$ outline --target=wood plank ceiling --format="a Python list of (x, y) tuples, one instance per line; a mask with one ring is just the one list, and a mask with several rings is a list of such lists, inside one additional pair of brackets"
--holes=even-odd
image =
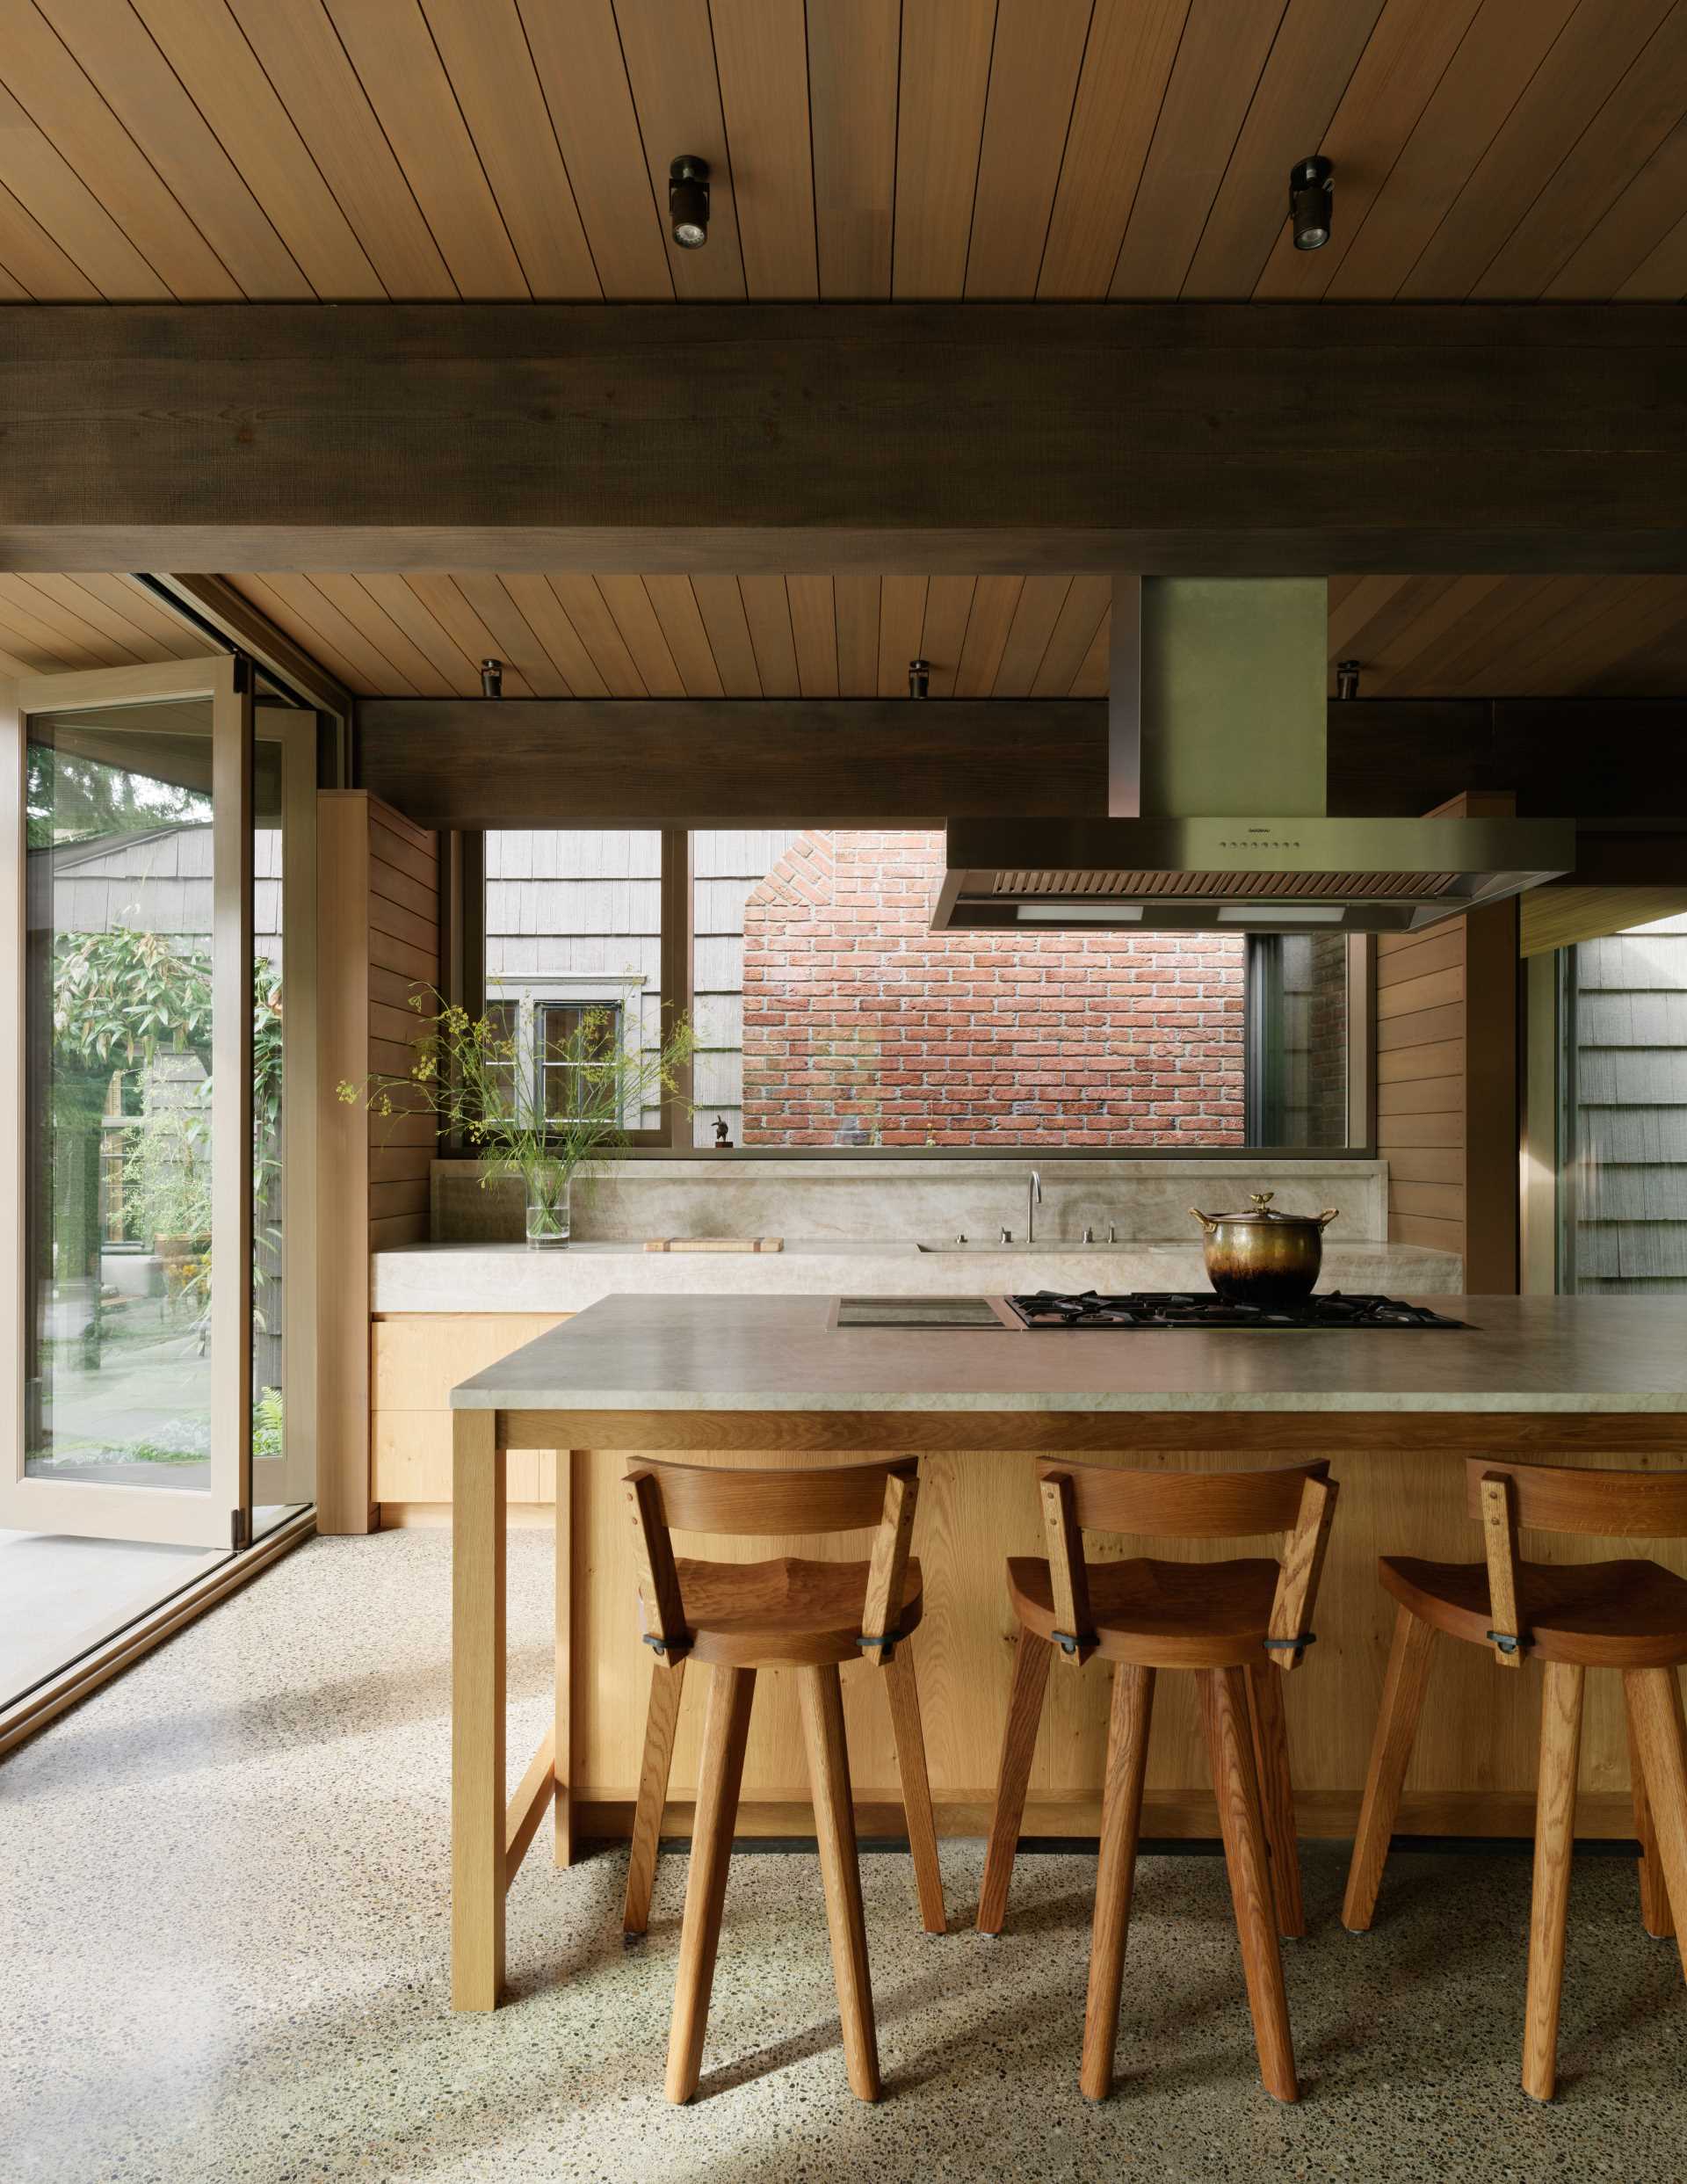
[[(932, 697), (1102, 696), (1107, 688), (1109, 581), (1102, 576), (586, 576), (464, 572), (357, 576), (276, 571), (232, 579), (260, 610), (358, 694), (474, 695), (483, 657), (501, 657), (510, 696), (901, 696), (913, 656), (930, 661)], [(1435, 577), (1388, 576), (1331, 579), (1329, 662), (1359, 658), (1365, 696), (1675, 694), (1687, 690), (1687, 577)], [(131, 576), (0, 574), (0, 677), (198, 656), (207, 645)]]
[(130, 576), (118, 574), (23, 575), (0, 573), (0, 678), (204, 657), (216, 649)]
[[(510, 696), (905, 696), (911, 657), (928, 660), (931, 697), (1103, 696), (1108, 678), (1110, 581), (1102, 576), (613, 576), (458, 571), (358, 576), (272, 572), (232, 577), (257, 606), (354, 691), (363, 694), (474, 694), (483, 657), (501, 657)], [(1337, 660), (1359, 658), (1364, 696), (1674, 694), (1687, 690), (1687, 577), (1431, 577), (1388, 576), (1331, 579), (1329, 631), (1332, 686)]]
[[(1687, 286), (1687, 0), (0, 0), (0, 295), (15, 301), (539, 298), (1679, 298)], [(1337, 164), (1335, 237), (1315, 255), (1291, 249), (1284, 220), (1289, 163), (1321, 147)], [(685, 149), (706, 156), (717, 178), (707, 249), (677, 251), (664, 221), (667, 163)]]
[[(0, 0), (0, 300), (576, 299), (1678, 299), (1687, 291), (1687, 0)], [(474, 692), (482, 655), (503, 657), (511, 694), (901, 694), (914, 653), (932, 661), (932, 695), (1098, 694), (1106, 681), (1105, 584), (1089, 577), (508, 577), (249, 574), (235, 580), (322, 662), (359, 692)], [(1370, 577), (1332, 584), (1330, 658), (1358, 657), (1365, 695), (1669, 692), (1687, 688), (1682, 579)], [(0, 673), (159, 657), (166, 613), (119, 577), (0, 580)], [(1289, 162), (1321, 147), (1337, 165), (1334, 239), (1317, 254), (1292, 250), (1284, 215)], [(664, 220), (668, 160), (699, 151), (715, 168), (713, 223), (704, 251), (677, 250)]]

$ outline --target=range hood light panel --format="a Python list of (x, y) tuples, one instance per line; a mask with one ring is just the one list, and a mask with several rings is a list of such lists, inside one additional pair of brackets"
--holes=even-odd
[(1141, 921), (1144, 915), (1143, 905), (1128, 903), (1022, 903), (1017, 907), (1017, 921), (1025, 923), (1042, 923), (1068, 926), (1079, 924), (1115, 925)]
[(1292, 923), (1300, 925), (1343, 924), (1347, 914), (1344, 906), (1262, 903), (1245, 907), (1226, 905), (1217, 908), (1216, 922), (1242, 925), (1266, 924)]

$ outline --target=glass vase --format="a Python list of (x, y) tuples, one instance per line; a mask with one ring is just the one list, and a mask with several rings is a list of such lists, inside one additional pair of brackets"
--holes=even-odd
[(568, 1244), (570, 1234), (570, 1181), (568, 1171), (557, 1162), (539, 1163), (525, 1172), (525, 1239), (528, 1249), (563, 1248)]

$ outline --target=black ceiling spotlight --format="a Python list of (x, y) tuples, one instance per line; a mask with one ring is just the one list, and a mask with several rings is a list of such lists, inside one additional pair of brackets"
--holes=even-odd
[(909, 663), (909, 694), (911, 699), (924, 700), (929, 696), (930, 665), (926, 659), (916, 657)]
[(699, 155), (686, 154), (676, 157), (670, 165), (669, 205), (672, 237), (678, 247), (689, 250), (701, 249), (706, 242), (710, 207), (709, 163)]
[(1337, 662), (1336, 694), (1338, 700), (1346, 701), (1358, 698), (1361, 663), (1356, 659), (1350, 658)]
[(502, 698), (503, 661), (495, 657), (487, 657), (481, 662), (481, 682), (483, 697), (489, 699)]
[(1328, 243), (1331, 232), (1333, 164), (1328, 157), (1319, 155), (1300, 159), (1292, 167), (1290, 178), (1290, 205), (1294, 248), (1305, 251), (1321, 249)]

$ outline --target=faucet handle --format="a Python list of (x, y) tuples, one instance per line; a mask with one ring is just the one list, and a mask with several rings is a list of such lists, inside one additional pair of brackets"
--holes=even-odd
[(1005, 1245), (1012, 1243), (1012, 1235), (1010, 1230), (1005, 1225), (1000, 1228), (1000, 1241)]
[(1095, 1240), (1093, 1227), (1087, 1224), (1082, 1230), (1082, 1242), (1087, 1245), (1094, 1244)]

